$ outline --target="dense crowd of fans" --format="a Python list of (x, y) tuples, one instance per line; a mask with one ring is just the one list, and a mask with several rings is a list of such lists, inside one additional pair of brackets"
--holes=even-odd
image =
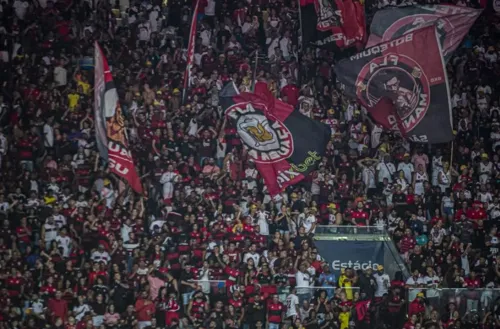
[[(333, 53), (304, 47), (299, 60), (299, 13), (297, 1), (279, 0), (258, 1), (200, 0), (194, 65), (184, 103), (182, 97), (187, 44), (193, 7), (190, 0), (111, 2), (101, 1), (3, 0), (0, 4), (0, 207), (0, 328), (131, 329), (161, 328), (260, 329), (407, 328), (500, 328), (500, 309), (495, 288), (500, 284), (500, 242), (496, 222), (500, 215), (498, 184), (500, 176), (499, 31), (498, 19), (488, 13), (481, 17), (448, 65), (456, 138), (453, 145), (416, 145), (387, 134), (373, 124), (358, 105), (342, 96), (335, 83)], [(255, 165), (244, 151), (234, 129), (221, 113), (218, 93), (224, 83), (233, 79), (241, 91), (251, 91), (254, 74), (279, 98), (298, 107), (302, 114), (327, 123), (332, 129), (332, 139), (318, 170), (275, 200), (268, 195)], [(130, 143), (145, 193), (139, 196), (109, 171), (99, 157), (95, 143), (92, 63), (94, 40), (99, 41), (109, 61), (125, 115)], [(412, 274), (409, 278), (387, 276), (381, 264), (376, 271), (346, 268), (336, 276), (314, 246), (313, 236), (317, 225), (386, 226)]]

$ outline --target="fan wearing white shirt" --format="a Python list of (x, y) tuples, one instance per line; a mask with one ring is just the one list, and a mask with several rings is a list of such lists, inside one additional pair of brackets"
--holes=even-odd
[(285, 32), (284, 36), (280, 39), (279, 43), (281, 52), (286, 61), (287, 60), (290, 58), (291, 46), (292, 43), (289, 36), (289, 31), (285, 31)]
[(10, 206), (9, 202), (6, 201), (4, 195), (0, 195), (0, 211), (2, 212), (6, 212), (10, 207)]
[(59, 206), (54, 206), (54, 212), (52, 216), (54, 220), (54, 222), (58, 229), (59, 229), (64, 226), (66, 226), (67, 222), (66, 217), (59, 213), (60, 209)]
[(275, 35), (273, 37), (267, 38), (266, 43), (266, 44), (268, 47), (268, 58), (273, 58), (271, 57), (275, 56), (275, 52), (276, 48), (279, 48), (279, 43), (280, 39)]
[(130, 238), (130, 233), (133, 232), (133, 224), (131, 219), (129, 218), (127, 218), (125, 222), (122, 226), (120, 230), (121, 239), (122, 239), (124, 243), (128, 242)]
[(67, 237), (67, 232), (65, 227), (61, 228), (58, 234), (55, 239), (58, 245), (59, 248), (60, 246), (63, 250), (63, 257), (65, 258), (69, 257), (71, 249), (71, 244), (72, 240), (68, 235)]
[(104, 186), (102, 190), (101, 191), (101, 199), (105, 199), (106, 207), (109, 209), (111, 209), (116, 196), (115, 192), (111, 184), (109, 179), (105, 179), (104, 182)]
[(64, 67), (64, 62), (62, 61), (60, 61), (59, 65), (54, 68), (53, 77), (54, 75), (54, 82), (55, 80), (57, 86), (60, 87), (66, 86), (67, 84), (67, 71)]
[(421, 277), (418, 269), (414, 269), (412, 273), (412, 276), (407, 279), (406, 281), (406, 285), (409, 286), (408, 299), (409, 301), (413, 301), (421, 290), (420, 289), (416, 289), (418, 285), (420, 285), (424, 283), (423, 278)]
[(161, 18), (159, 15), (159, 7), (155, 5), (149, 13), (149, 23), (151, 28), (151, 32), (158, 32), (159, 22), (161, 22)]
[(204, 10), (205, 16), (207, 16), (211, 17), (215, 16), (216, 2), (215, 0), (208, 0)]
[(140, 41), (144, 42), (149, 41), (151, 33), (151, 26), (149, 21), (144, 21), (138, 25), (138, 36)]
[(462, 104), (462, 96), (455, 92), (452, 98), (451, 99), (452, 106), (453, 108), (457, 107)]
[(263, 210), (258, 210), (256, 214), (256, 219), (258, 227), (259, 226), (261, 235), (268, 236), (269, 234), (269, 214), (268, 212), (264, 210), (265, 209), (265, 205), (262, 206)]
[(432, 228), (429, 235), (430, 235), (431, 240), (436, 246), (440, 246), (444, 238), (447, 234), (447, 232), (442, 226), (442, 221), (438, 221), (436, 225)]
[(293, 324), (300, 313), (299, 306), (299, 299), (297, 295), (296, 294), (296, 288), (294, 287), (290, 289), (290, 294), (287, 296), (286, 301), (286, 305), (287, 309), (286, 314), (286, 318), (290, 320), (291, 320)]
[(81, 321), (85, 315), (86, 313), (90, 313), (91, 309), (89, 305), (85, 303), (85, 299), (83, 295), (79, 295), (78, 298), (78, 305), (74, 306), (73, 311), (74, 316), (77, 321)]
[(259, 265), (260, 255), (256, 252), (257, 248), (256, 244), (252, 244), (249, 249), (249, 252), (245, 253), (243, 259), (243, 263), (246, 264), (248, 260), (248, 259), (252, 258), (254, 261), (255, 266), (257, 266)]
[(485, 184), (482, 184), (480, 188), (480, 192), (478, 192), (477, 196), (479, 200), (483, 203), (490, 203), (493, 199), (492, 195), (488, 190), (487, 192), (487, 188)]
[(297, 295), (299, 299), (299, 303), (305, 300), (309, 299), (311, 292), (310, 286), (313, 278), (307, 267), (308, 266), (307, 262), (300, 263), (299, 270), (295, 273), (297, 291)]
[(377, 267), (377, 271), (373, 276), (377, 284), (377, 288), (374, 295), (376, 297), (382, 297), (386, 294), (388, 293), (388, 288), (389, 290), (391, 280), (388, 274), (384, 273), (384, 269), (383, 265), (378, 265)]
[[(3, 134), (2, 130), (4, 129), (0, 128), (0, 168), (2, 163), (2, 158), (7, 154), (8, 146), (8, 142), (6, 137), (5, 134)], [(0, 116), (1, 116), (3, 111), (1, 113), (0, 111)]]
[(88, 208), (89, 206), (88, 202), (85, 200), (80, 200), (80, 196), (79, 195), (79, 200), (75, 202), (75, 207), (80, 208)]
[(479, 98), (480, 98), (480, 93), (482, 93), (486, 95), (491, 95), (492, 91), (490, 86), (483, 84), (481, 85), (479, 85), (476, 89), (476, 99)]
[[(438, 289), (441, 282), (441, 281), (440, 277), (436, 275), (435, 271), (430, 267), (427, 267), (426, 271), (426, 275), (422, 279), (423, 284), (428, 288), (426, 291), (426, 298), (430, 299), (432, 305), (436, 305), (436, 304), (439, 300), (438, 301), (439, 295), (439, 291), (436, 289)], [(435, 301), (435, 303), (432, 302)]]
[(498, 56), (496, 52), (494, 47), (492, 46), (491, 45), (488, 49), (488, 51), (484, 54), (484, 58), (488, 61), (490, 65), (496, 63), (497, 61)]
[(259, 173), (257, 169), (255, 168), (255, 164), (253, 161), (249, 161), (248, 166), (249, 166), (245, 171), (245, 179), (247, 183), (247, 190), (251, 190), (258, 186), (257, 185), (257, 180)]
[(314, 234), (317, 223), (316, 212), (317, 214), (317, 209), (313, 207), (312, 207), (308, 209), (308, 214), (302, 222), (302, 226), (304, 227), (306, 233), (309, 234)]
[(53, 216), (51, 216), (46, 219), (46, 221), (42, 227), (41, 236), (41, 240), (45, 241), (45, 246), (46, 250), (49, 250), (51, 246), (52, 241), (56, 240), (57, 234), (57, 229), (58, 229)]
[(492, 149), (494, 152), (499, 145), (500, 147), (500, 126), (499, 122), (493, 122), (492, 125), (492, 130), (490, 134), (490, 140), (492, 143)]
[(111, 258), (108, 252), (105, 250), (103, 245), (101, 244), (99, 244), (98, 250), (94, 251), (91, 255), (91, 257), (90, 257), (93, 262), (104, 262), (106, 265), (111, 259)]
[(13, 7), (15, 11), (16, 15), (20, 20), (24, 20), (27, 10), (29, 7), (29, 2), (25, 0), (17, 0), (15, 1), (14, 2)]
[(247, 34), (248, 32), (252, 30), (253, 27), (252, 22), (252, 17), (250, 16), (246, 16), (245, 21), (242, 26), (242, 32), (243, 34)]
[(415, 171), (414, 166), (410, 161), (410, 155), (407, 153), (405, 153), (403, 162), (399, 162), (397, 170), (399, 171), (403, 171), (404, 173), (405, 178), (407, 182), (412, 182), (413, 171), (414, 172)]
[(393, 179), (392, 178), (394, 174), (396, 171), (394, 164), (390, 162), (390, 158), (389, 156), (385, 156), (381, 162), (379, 162), (376, 168), (377, 172), (378, 180), (378, 184), (383, 183), (385, 177), (386, 178), (388, 179), (389, 183), (392, 183)]
[(44, 147), (52, 149), (54, 145), (54, 129), (52, 125), (53, 119), (53, 117), (49, 117), (43, 127), (44, 139)]

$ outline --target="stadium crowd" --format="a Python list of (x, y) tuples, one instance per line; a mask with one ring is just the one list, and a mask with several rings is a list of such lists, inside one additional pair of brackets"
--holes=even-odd
[[(2, 0), (0, 6), (0, 217), (0, 329), (184, 328), (242, 329), (453, 328), (500, 328), (500, 307), (495, 289), (500, 284), (500, 241), (496, 223), (500, 215), (498, 185), (500, 181), (499, 20), (488, 12), (481, 17), (448, 65), (456, 138), (453, 145), (417, 145), (382, 132), (353, 101), (344, 98), (335, 83), (333, 53), (305, 47), (299, 62), (299, 2), (286, 0), (251, 1), (200, 0), (195, 61), (184, 103), (182, 99), (187, 46), (193, 5), (187, 0), (117, 2), (72, 0)], [(241, 91), (251, 91), (254, 73), (279, 98), (299, 108), (302, 113), (331, 125), (333, 136), (318, 170), (275, 200), (269, 196), (254, 164), (243, 149), (235, 130), (220, 112), (218, 93), (224, 83), (233, 79)], [(135, 194), (123, 181), (112, 175), (98, 156), (95, 140), (92, 61), (94, 40), (99, 41), (109, 61), (125, 115), (130, 144), (145, 191), (144, 195)], [(347, 268), (336, 276), (314, 246), (313, 236), (317, 225), (384, 226), (391, 235), (412, 275), (388, 277), (382, 265), (364, 270)], [(443, 297), (441, 287), (452, 293)], [(461, 0), (458, 5), (476, 5)]]

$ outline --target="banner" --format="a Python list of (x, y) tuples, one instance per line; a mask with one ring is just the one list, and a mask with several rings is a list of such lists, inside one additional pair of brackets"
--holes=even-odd
[(183, 103), (185, 101), (186, 93), (190, 86), (191, 80), (191, 73), (194, 61), (194, 56), (196, 40), (197, 28), (197, 21), (199, 4), (200, 0), (196, 0), (196, 2), (192, 16), (192, 20), (189, 37), (187, 49), (186, 62), (186, 68), (184, 76), (184, 81), (182, 99)]
[(390, 7), (377, 11), (372, 21), (370, 29), (370, 35), (366, 47), (371, 47), (379, 43), (391, 40), (422, 27), (435, 24), (438, 30), (439, 40), (440, 40), (445, 61), (448, 61), (453, 53), (461, 43), (463, 39), (483, 10), (449, 5), (429, 5), (423, 6), (417, 5), (406, 7)]
[(385, 247), (384, 242), (374, 241), (349, 241), (315, 240), (314, 244), (318, 250), (318, 254), (330, 265), (334, 274), (339, 275), (342, 269), (350, 268), (354, 270), (366, 270), (367, 268), (371, 268), (376, 271), (378, 265), (384, 265), (384, 253)]
[(311, 44), (336, 50), (347, 48), (353, 46), (359, 46), (365, 41), (366, 29), (364, 6), (358, 1), (354, 0), (300, 0), (300, 10), (302, 26), (302, 42), (305, 48)]
[(255, 93), (239, 93), (234, 83), (230, 82), (223, 89), (220, 94), (221, 104), (225, 110), (225, 114), (234, 125), (249, 155), (256, 164), (258, 170), (262, 176), (271, 196), (277, 195), (284, 189), (303, 180), (311, 171), (315, 170), (321, 160), (331, 136), (331, 130), (327, 125), (304, 116), (290, 105), (275, 99), (267, 89), (267, 84), (258, 81), (255, 86)]
[(407, 138), (415, 142), (430, 143), (442, 143), (453, 140), (451, 105), (449, 99), (449, 87), (443, 58), (435, 26), (430, 26), (419, 29), (387, 42), (376, 45), (341, 61), (335, 67), (337, 78), (341, 83), (345, 93), (350, 96), (357, 99), (372, 115), (374, 120), (386, 128), (394, 131), (398, 131)]
[(95, 79), (94, 94), (96, 138), (100, 156), (107, 161), (110, 171), (123, 178), (128, 181), (129, 185), (138, 193), (142, 193), (142, 188), (140, 180), (135, 169), (132, 155), (128, 147), (128, 141), (124, 124), (124, 120), (118, 96), (110, 70), (106, 59), (98, 43), (95, 41)]

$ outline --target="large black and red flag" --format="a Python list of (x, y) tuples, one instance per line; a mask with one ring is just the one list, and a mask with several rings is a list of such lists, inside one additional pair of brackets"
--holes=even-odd
[(417, 5), (405, 7), (390, 7), (377, 11), (372, 21), (370, 29), (370, 35), (366, 47), (370, 47), (379, 43), (393, 39), (427, 25), (436, 25), (445, 61), (448, 61), (453, 53), (461, 43), (463, 39), (483, 10), (450, 5)]
[(96, 139), (100, 155), (108, 164), (110, 171), (125, 179), (136, 192), (142, 193), (142, 186), (134, 165), (133, 158), (128, 146), (128, 140), (122, 110), (111, 72), (106, 58), (97, 42), (95, 42), (95, 56), (94, 60), (95, 66), (95, 80), (94, 93), (95, 119)]
[(366, 33), (366, 28), (364, 6), (357, 0), (300, 0), (300, 8), (302, 31), (302, 45), (307, 48), (310, 44), (334, 50), (338, 50), (356, 46), (360, 47), (364, 44)]
[(262, 176), (271, 196), (277, 195), (285, 188), (301, 181), (312, 171), (316, 169), (321, 160), (331, 136), (331, 130), (327, 125), (304, 116), (290, 105), (274, 98), (268, 90), (266, 84), (262, 82), (256, 83), (254, 93), (239, 93), (234, 83), (230, 82), (223, 89), (220, 94), (221, 104), (225, 110), (225, 115), (230, 119), (250, 156), (255, 162), (258, 170)]
[(335, 68), (337, 79), (341, 82), (346, 94), (354, 98), (368, 110), (373, 119), (387, 129), (399, 132), (404, 136), (415, 142), (434, 143), (450, 142), (453, 138), (451, 107), (449, 99), (449, 89), (444, 60), (435, 26), (429, 26), (413, 31), (394, 39), (366, 49), (355, 55), (340, 61)]

